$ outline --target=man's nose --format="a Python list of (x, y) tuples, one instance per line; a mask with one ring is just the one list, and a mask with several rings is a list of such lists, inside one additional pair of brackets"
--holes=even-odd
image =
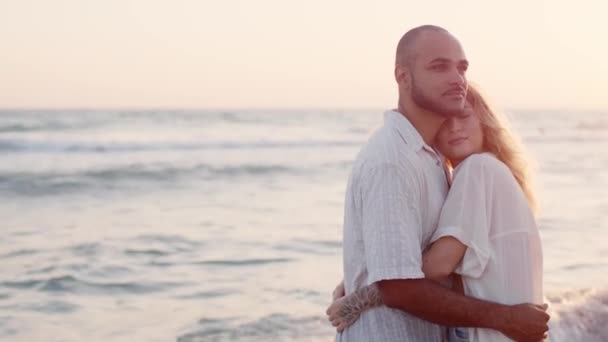
[(466, 75), (457, 68), (454, 68), (451, 73), (450, 82), (451, 85), (456, 85), (460, 87), (465, 88), (466, 84)]

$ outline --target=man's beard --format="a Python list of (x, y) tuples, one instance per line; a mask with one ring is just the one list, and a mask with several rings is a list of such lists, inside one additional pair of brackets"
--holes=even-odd
[(446, 108), (436, 101), (425, 95), (423, 91), (416, 84), (415, 79), (413, 75), (411, 75), (412, 86), (412, 90), (411, 94), (413, 102), (419, 107), (423, 109), (437, 114), (445, 118), (453, 117), (462, 114), (464, 110), (464, 107), (459, 109)]

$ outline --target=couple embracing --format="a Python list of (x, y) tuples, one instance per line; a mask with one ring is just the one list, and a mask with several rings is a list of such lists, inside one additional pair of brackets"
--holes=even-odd
[(346, 190), (343, 241), (344, 277), (334, 292), (334, 301), (327, 310), (328, 318), (337, 329), (336, 341), (423, 341), (542, 341), (547, 337), (549, 316), (543, 303), (541, 242), (534, 215), (535, 201), (522, 149), (502, 116), (491, 108), (477, 88), (467, 84), (466, 74), (469, 62), (459, 41), (445, 29), (427, 24), (408, 31), (399, 41), (396, 52), (395, 75), (399, 93), (398, 107), (384, 113), (384, 125), (373, 134), (354, 162)]

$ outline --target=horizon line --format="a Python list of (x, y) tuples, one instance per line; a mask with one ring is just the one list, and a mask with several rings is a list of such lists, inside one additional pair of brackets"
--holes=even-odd
[[(269, 107), (264, 106), (238, 107), (226, 107), (182, 106), (101, 106), (92, 107), (90, 106), (42, 106), (38, 107), (34, 106), (30, 107), (23, 106), (17, 107), (0, 107), (0, 112), (15, 111), (219, 111), (223, 112), (244, 111), (311, 111), (315, 110), (322, 111), (345, 111), (349, 110), (360, 111), (379, 111), (381, 112), (392, 109), (388, 107), (372, 106), (311, 106), (307, 107), (301, 106)], [(574, 107), (563, 107), (559, 108), (553, 107), (510, 107), (501, 110), (508, 112), (542, 111), (561, 112), (569, 111), (588, 112), (608, 112), (608, 108)]]

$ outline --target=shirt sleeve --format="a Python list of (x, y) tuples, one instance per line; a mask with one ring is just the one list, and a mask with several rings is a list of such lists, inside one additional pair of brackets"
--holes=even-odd
[(370, 284), (381, 280), (394, 279), (414, 279), (423, 278), (421, 255), (421, 223), (418, 203), (420, 199), (420, 184), (413, 170), (406, 170), (400, 166), (389, 164), (375, 166), (366, 173), (365, 185), (361, 189), (362, 211), (362, 225), (364, 245), (368, 272), (368, 280)]
[(457, 169), (449, 192), (440, 216), (438, 227), (431, 239), (431, 243), (442, 237), (451, 236), (457, 239), (467, 247), (463, 260), (453, 272), (473, 278), (481, 277), (490, 257), (490, 220), (489, 215), (492, 186), (492, 180), (486, 169), (482, 158), (489, 158), (484, 156), (473, 155), (463, 161)]

